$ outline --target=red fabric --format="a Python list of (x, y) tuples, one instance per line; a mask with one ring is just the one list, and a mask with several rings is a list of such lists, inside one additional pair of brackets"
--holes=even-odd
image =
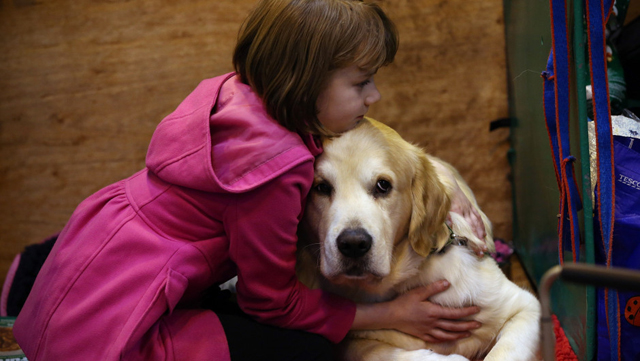
[(554, 331), (556, 339), (556, 347), (555, 351), (556, 355), (556, 361), (579, 361), (573, 350), (562, 328), (558, 319), (555, 315), (552, 315), (552, 318), (554, 326)]

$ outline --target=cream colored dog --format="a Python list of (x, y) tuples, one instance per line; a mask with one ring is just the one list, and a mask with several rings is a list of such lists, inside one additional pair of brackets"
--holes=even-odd
[[(454, 186), (451, 177), (440, 176), (447, 169), (454, 174), (459, 186), (477, 208), (477, 203), (469, 187), (451, 166), (408, 143), (390, 128), (371, 119), (365, 119), (360, 125), (339, 137), (325, 141), (323, 154), (317, 159), (315, 179), (301, 229), (298, 260), (298, 278), (312, 288), (320, 287), (362, 303), (387, 301), (408, 290), (445, 278), (452, 285), (449, 289), (432, 297), (430, 301), (449, 307), (479, 306), (482, 311), (471, 318), (483, 324), (470, 337), (453, 342), (430, 344), (409, 335), (393, 330), (351, 332), (345, 341), (343, 358), (347, 360), (464, 360), (472, 358), (501, 361), (534, 360), (538, 349), (540, 305), (536, 298), (507, 279), (491, 257), (480, 258), (470, 249), (473, 244), (481, 244), (464, 219), (452, 212), (453, 233), (469, 240), (451, 243), (451, 232), (445, 223), (450, 207), (449, 197)], [(485, 215), (478, 209), (488, 234), (484, 242), (492, 250), (491, 226)]]

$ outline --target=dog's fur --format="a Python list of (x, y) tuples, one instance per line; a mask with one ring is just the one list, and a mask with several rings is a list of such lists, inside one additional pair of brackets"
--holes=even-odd
[[(540, 306), (536, 298), (507, 279), (491, 257), (478, 257), (469, 246), (446, 245), (450, 232), (445, 223), (450, 207), (450, 197), (454, 188), (451, 177), (441, 176), (443, 170), (448, 169), (455, 177), (460, 187), (476, 208), (477, 204), (471, 191), (454, 168), (405, 141), (392, 129), (371, 119), (365, 119), (360, 125), (338, 137), (324, 141), (324, 153), (317, 159), (314, 186), (309, 196), (305, 217), (302, 223), (298, 256), (298, 278), (312, 288), (320, 287), (362, 303), (387, 301), (408, 290), (445, 278), (452, 285), (449, 289), (432, 297), (430, 301), (449, 307), (480, 306), (481, 312), (471, 317), (483, 326), (471, 332), (472, 336), (453, 342), (428, 344), (417, 338), (394, 330), (352, 331), (343, 343), (343, 358), (349, 360), (460, 360), (483, 357), (487, 360), (535, 360), (538, 346)], [(370, 238), (371, 248), (362, 255), (347, 257), (339, 250), (338, 239), (344, 239), (345, 231), (358, 239)], [(481, 243), (462, 216), (452, 213), (453, 231), (476, 245)], [(493, 249), (491, 226), (486, 216), (479, 209), (488, 235), (484, 241), (489, 248)]]

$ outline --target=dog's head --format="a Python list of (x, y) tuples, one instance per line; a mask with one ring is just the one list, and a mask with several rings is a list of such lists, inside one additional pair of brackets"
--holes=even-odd
[(321, 274), (334, 282), (354, 280), (377, 282), (392, 272), (395, 246), (404, 241), (410, 242), (414, 251), (425, 257), (435, 245), (435, 239), (442, 239), (446, 228), (444, 223), (450, 207), (450, 201), (445, 189), (431, 163), (420, 149), (403, 140), (397, 133), (388, 127), (371, 119), (366, 119), (356, 128), (336, 138), (325, 141), (323, 154), (317, 159), (314, 184), (309, 196), (304, 223), (308, 233), (319, 243), (319, 254), (318, 258)]

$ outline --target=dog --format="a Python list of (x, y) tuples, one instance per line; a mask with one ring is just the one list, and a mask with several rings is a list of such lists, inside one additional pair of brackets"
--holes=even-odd
[[(367, 117), (359, 125), (337, 137), (323, 141), (324, 152), (316, 160), (314, 181), (300, 229), (296, 273), (301, 282), (312, 288), (322, 288), (360, 303), (384, 302), (417, 287), (422, 287), (441, 279), (447, 279), (451, 285), (449, 289), (430, 298), (431, 302), (450, 307), (480, 306), (481, 311), (469, 318), (482, 323), (481, 327), (471, 331), (470, 337), (451, 342), (428, 343), (407, 334), (393, 330), (351, 331), (341, 345), (341, 357), (346, 360), (448, 360), (452, 361), (483, 358), (487, 361), (535, 360), (538, 352), (540, 305), (535, 296), (509, 281), (492, 258), (478, 256), (473, 249), (485, 243), (490, 251), (494, 249), (490, 222), (478, 206), (472, 191), (452, 166), (405, 141), (392, 128)], [(478, 239), (463, 217), (450, 211), (450, 200), (455, 187), (457, 183), (481, 216), (488, 236), (483, 240)], [(450, 217), (451, 228), (445, 221)]]

